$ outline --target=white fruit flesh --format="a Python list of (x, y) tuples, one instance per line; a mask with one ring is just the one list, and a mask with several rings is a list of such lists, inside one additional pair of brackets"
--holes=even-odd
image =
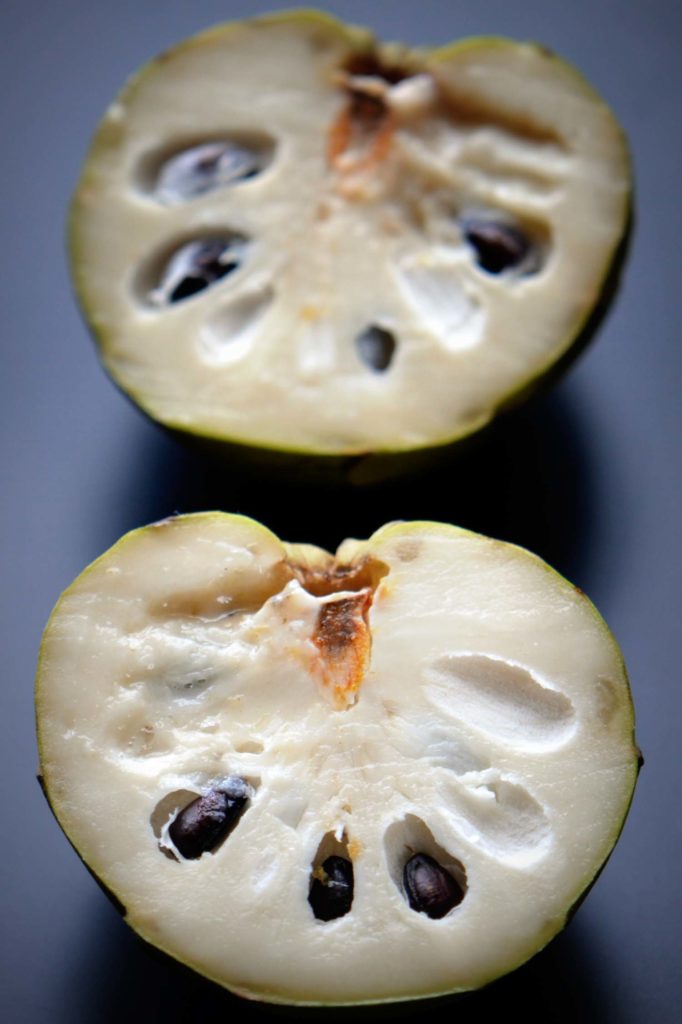
[[(319, 15), (298, 13), (220, 27), (167, 53), (132, 80), (101, 122), (71, 210), (74, 281), (114, 378), (156, 419), (189, 432), (261, 446), (327, 454), (414, 449), (451, 440), (483, 426), (509, 397), (540, 376), (569, 348), (598, 299), (627, 221), (630, 185), (628, 157), (622, 135), (609, 109), (572, 68), (537, 46), (481, 38), (429, 53), (375, 44), (370, 34)], [(159, 306), (159, 281), (174, 249), (190, 241), (232, 232), (247, 240), (237, 270), (190, 298)], [(165, 177), (176, 155), (225, 139), (263, 155), (262, 172), (245, 179), (222, 177), (217, 187), (175, 202)], [(470, 216), (515, 225), (530, 239), (532, 254), (515, 268), (492, 274), (482, 268), (465, 232)], [(372, 327), (391, 335), (393, 350), (359, 341)], [(355, 111), (353, 97), (374, 97), (376, 120)], [(375, 73), (355, 73), (362, 60), (376, 62)], [(384, 80), (394, 69), (407, 76), (397, 83)]]
[[(581, 593), (524, 550), (436, 523), (390, 524), (365, 543), (345, 542), (335, 560), (314, 548), (283, 544), (251, 520), (216, 513), (177, 518), (130, 534), (87, 570), (62, 597), (46, 630), (36, 684), (41, 766), (54, 812), (83, 859), (123, 903), (129, 923), (151, 942), (235, 991), (278, 1002), (345, 1003), (407, 998), (478, 987), (526, 960), (563, 927), (568, 911), (601, 867), (618, 836), (638, 772), (631, 700), (619, 650), (595, 609)], [(170, 856), (169, 822), (192, 798), (231, 776), (247, 780), (254, 793), (237, 826), (219, 847), (193, 861)], [(410, 909), (402, 887), (402, 867), (414, 852), (428, 853), (464, 882), (464, 900), (439, 921)], [(354, 863), (354, 892), (350, 913), (327, 922), (316, 919), (308, 899), (311, 874), (325, 852), (340, 852)], [(333, 636), (321, 627), (324, 611), (344, 600), (352, 611)]]

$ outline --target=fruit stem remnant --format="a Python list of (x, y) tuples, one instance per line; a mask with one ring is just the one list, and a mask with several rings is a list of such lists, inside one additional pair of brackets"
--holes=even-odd
[(388, 572), (388, 566), (377, 559), (367, 558), (353, 564), (339, 564), (330, 555), (328, 564), (323, 567), (306, 565), (301, 562), (289, 562), (289, 567), (304, 589), (309, 593), (317, 597), (323, 597), (344, 592), (357, 592), (369, 588), (373, 593), (381, 580)]

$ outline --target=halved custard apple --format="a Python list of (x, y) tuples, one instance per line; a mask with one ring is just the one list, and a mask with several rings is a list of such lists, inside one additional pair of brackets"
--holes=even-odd
[(598, 613), (582, 593), (525, 550), (445, 525), (426, 522), (387, 525), (366, 542), (344, 541), (335, 557), (309, 545), (283, 544), (263, 526), (243, 517), (211, 513), (174, 518), (127, 535), (80, 576), (60, 599), (44, 635), (37, 681), (39, 745), (44, 786), (58, 820), (82, 858), (121, 903), (127, 920), (146, 940), (239, 994), (274, 1002), (342, 1004), (406, 999), (477, 988), (524, 962), (554, 937), (602, 866), (620, 833), (638, 772), (631, 699), (619, 649)]
[(630, 175), (625, 139), (609, 108), (576, 71), (543, 47), (480, 37), (431, 51), (377, 43), (369, 33), (308, 10), (215, 27), (160, 56), (129, 82), (106, 114), (96, 134), (71, 209), (71, 254), (76, 288), (110, 374), (145, 411), (169, 428), (261, 448), (330, 455), (403, 451), (439, 445), (472, 433), (542, 377), (565, 355), (604, 296), (629, 219)]

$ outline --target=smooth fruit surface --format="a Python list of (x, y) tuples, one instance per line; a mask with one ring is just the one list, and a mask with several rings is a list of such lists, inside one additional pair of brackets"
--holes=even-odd
[(295, 1003), (355, 1003), (405, 999), (477, 988), (524, 962), (552, 938), (604, 863), (622, 828), (637, 774), (633, 710), (620, 651), (599, 615), (584, 595), (525, 550), (449, 526), (427, 522), (388, 524), (365, 542), (345, 541), (334, 556), (306, 544), (283, 544), (264, 527), (244, 517), (207, 513), (170, 519), (127, 535), (81, 575), (60, 599), (48, 624), (41, 649), (36, 694), (42, 776), (54, 813), (84, 861), (122, 904), (128, 923), (147, 940), (237, 993), (272, 1001)]
[(108, 369), (125, 391), (156, 420), (189, 433), (262, 448), (328, 455), (405, 451), (437, 445), (471, 434), (542, 377), (566, 354), (599, 303), (628, 221), (631, 182), (628, 156), (621, 130), (607, 106), (574, 69), (542, 47), (496, 38), (473, 39), (429, 52), (378, 42), (367, 32), (313, 12), (293, 12), (217, 27), (164, 54), (131, 79), (106, 114), (96, 134), (73, 201), (70, 236), (74, 283)]

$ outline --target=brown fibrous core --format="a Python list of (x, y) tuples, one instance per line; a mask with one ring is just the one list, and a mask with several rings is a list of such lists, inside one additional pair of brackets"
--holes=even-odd
[(356, 702), (358, 691), (368, 666), (371, 646), (371, 638), (368, 623), (368, 614), (372, 601), (372, 593), (368, 588), (355, 594), (328, 599), (321, 607), (312, 639), (322, 659), (319, 668), (323, 683), (330, 688), (335, 704), (340, 708), (351, 706)]
[(409, 77), (409, 73), (398, 66), (384, 65), (375, 54), (360, 54), (350, 59), (339, 73), (338, 81), (347, 94), (347, 101), (331, 125), (328, 138), (327, 156), (330, 166), (342, 173), (354, 173), (367, 170), (384, 161), (389, 152), (395, 128), (395, 117), (385, 98), (387, 88)]
[(388, 566), (376, 559), (366, 558), (354, 565), (340, 565), (331, 558), (325, 567), (312, 567), (290, 562), (290, 567), (301, 584), (308, 592), (322, 599), (312, 639), (318, 655), (313, 670), (338, 709), (350, 708), (356, 701), (359, 689), (368, 667), (371, 650), (371, 636), (368, 618), (375, 590), (388, 571)]

